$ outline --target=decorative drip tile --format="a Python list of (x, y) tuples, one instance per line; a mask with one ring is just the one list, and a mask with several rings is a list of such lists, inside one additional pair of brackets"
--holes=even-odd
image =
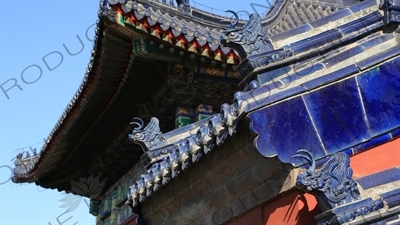
[(251, 119), (250, 128), (258, 135), (255, 139), (254, 143), (255, 147), (263, 156), (268, 157), (278, 156), (281, 161), (287, 163), (292, 163), (295, 165), (299, 165), (304, 164), (304, 161), (292, 158), (298, 149), (310, 149), (315, 156), (319, 158), (324, 157), (325, 155), (321, 142), (320, 142), (308, 112), (301, 97), (298, 97), (275, 105), (249, 113), (248, 116)]

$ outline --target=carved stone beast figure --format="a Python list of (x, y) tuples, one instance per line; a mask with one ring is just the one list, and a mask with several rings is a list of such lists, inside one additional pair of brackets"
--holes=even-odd
[(229, 10), (236, 18), (235, 22), (228, 25), (228, 29), (224, 33), (220, 41), (224, 46), (229, 47), (237, 51), (241, 60), (251, 55), (263, 53), (273, 50), (272, 44), (265, 33), (262, 28), (260, 15), (256, 14), (251, 14), (249, 20), (242, 28), (236, 29), (235, 26), (238, 22), (239, 18), (235, 12)]
[(132, 131), (132, 133), (128, 135), (128, 139), (133, 142), (140, 145), (142, 148), (144, 152), (152, 150), (160, 147), (165, 146), (165, 139), (163, 134), (160, 130), (159, 124), (159, 120), (153, 116), (147, 126), (143, 129), (144, 123), (140, 118), (134, 118), (134, 120), (131, 124), (136, 126)]
[(315, 195), (320, 206), (323, 211), (331, 209), (343, 204), (355, 201), (360, 199), (360, 193), (358, 189), (357, 184), (352, 178), (352, 170), (350, 167), (350, 160), (347, 154), (343, 153), (336, 153), (325, 163), (324, 163), (319, 171), (315, 171), (316, 164), (312, 153), (306, 150), (298, 150), (298, 154), (292, 156), (306, 159), (311, 164), (307, 171), (298, 175), (296, 183), (297, 187), (304, 191)]

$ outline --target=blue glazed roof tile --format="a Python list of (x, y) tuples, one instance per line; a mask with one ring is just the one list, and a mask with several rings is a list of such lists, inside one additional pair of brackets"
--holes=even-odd
[[(400, 180), (400, 168), (396, 166), (396, 168), (389, 169), (363, 177), (356, 180), (364, 189), (369, 189), (369, 188), (396, 181)], [(386, 197), (387, 194), (382, 195)]]
[(341, 35), (347, 35), (354, 32), (358, 32), (362, 29), (364, 29), (370, 26), (371, 25), (378, 23), (382, 21), (382, 15), (379, 13), (381, 12), (374, 12), (364, 17), (346, 24), (338, 27), (337, 29), (343, 34)]
[(356, 46), (356, 47), (345, 50), (342, 51), (344, 52), (341, 52), (327, 59), (322, 62), (327, 68), (334, 66), (339, 63), (343, 61), (343, 59), (351, 58), (352, 57), (363, 52), (364, 52), (364, 48), (361, 46)]
[(313, 29), (311, 25), (309, 24), (304, 24), (302, 25), (297, 27), (289, 30), (285, 32), (280, 33), (276, 35), (271, 36), (271, 40), (274, 41), (285, 39), (294, 35), (299, 35), (297, 34), (303, 33), (307, 31), (311, 31)]
[(353, 5), (348, 8), (353, 12), (358, 12), (365, 9), (376, 5), (378, 3), (375, 1), (361, 1), (360, 3), (356, 4)]
[(386, 134), (373, 138), (372, 139), (358, 145), (353, 147), (352, 150), (354, 154), (356, 154), (380, 145), (381, 145), (390, 141), (393, 139), (391, 133), (386, 133)]
[(304, 83), (300, 85), (302, 86), (308, 90), (314, 89), (324, 85), (338, 80), (351, 75), (359, 72), (359, 68), (354, 64), (345, 67), (334, 71), (326, 75)]
[(304, 100), (310, 113), (312, 119), (323, 143), (326, 151), (331, 154), (350, 147), (358, 143), (362, 142), (371, 138), (367, 123), (364, 116), (365, 115), (363, 105), (357, 85), (356, 80), (352, 78), (304, 95)]
[(371, 132), (373, 136), (379, 135), (389, 130), (397, 128), (400, 124), (400, 95), (399, 91), (400, 86), (400, 82), (397, 75), (400, 74), (400, 57), (390, 62), (383, 65), (379, 66), (372, 70), (367, 71), (356, 77), (359, 84), (368, 121)]
[[(306, 163), (300, 159), (293, 159), (292, 155), (299, 149), (309, 149), (318, 160), (338, 151), (344, 151), (348, 154), (363, 150), (394, 136), (388, 129), (397, 129), (400, 125), (395, 123), (392, 127), (384, 125), (385, 136), (376, 138), (376, 133), (371, 127), (371, 120), (368, 113), (369, 108), (380, 108), (376, 106), (370, 106), (365, 102), (368, 98), (363, 95), (367, 80), (380, 76), (354, 75), (360, 72), (359, 63), (369, 59), (377, 63), (389, 59), (381, 56), (375, 59), (374, 55), (367, 52), (367, 48), (373, 48), (376, 55), (383, 54), (392, 57), (397, 55), (397, 45), (392, 34), (382, 35), (373, 34), (374, 29), (382, 26), (380, 14), (376, 11), (371, 14), (352, 19), (340, 26), (317, 33), (313, 36), (290, 44), (286, 48), (293, 51), (295, 57), (285, 59), (285, 64), (274, 63), (254, 70), (259, 81), (252, 81), (251, 89), (236, 93), (232, 105), (225, 104), (221, 106), (221, 113), (210, 118), (166, 134), (171, 144), (188, 146), (188, 152), (174, 153), (169, 156), (170, 160), (182, 165), (169, 170), (172, 177), (188, 167), (180, 155), (191, 158), (191, 162), (197, 162), (202, 155), (211, 152), (213, 140), (220, 146), (228, 134), (233, 135), (238, 118), (246, 114), (250, 119), (250, 128), (258, 134), (254, 144), (258, 151), (266, 157), (279, 157), (280, 161), (292, 163), (297, 166)], [(317, 28), (352, 14), (351, 10), (344, 10), (312, 24)], [(280, 36), (285, 37), (311, 31), (310, 25), (303, 25), (295, 31), (290, 31)], [(375, 81), (376, 85), (383, 85), (377, 89), (390, 92), (392, 88), (384, 87), (394, 77), (386, 75), (387, 83)], [(294, 13), (289, 13), (290, 18), (286, 17), (288, 27), (301, 24), (293, 20)], [(329, 7), (318, 6), (314, 12), (319, 16), (328, 15), (323, 11)], [(374, 4), (363, 3), (353, 9), (361, 10)], [(387, 71), (390, 65), (396, 65), (397, 61), (382, 66), (381, 72)], [(385, 99), (381, 92), (374, 95), (370, 94), (370, 98)], [(300, 12), (300, 21), (304, 22), (307, 18)], [(142, 184), (138, 182), (135, 186), (132, 193)], [(363, 23), (368, 25), (357, 30)], [(168, 165), (168, 160), (159, 163)], [(388, 111), (400, 111), (393, 108)], [(179, 135), (179, 140), (172, 139)], [(164, 186), (169, 178), (165, 178)], [(306, 7), (299, 4), (300, 8)]]
[(301, 97), (299, 97), (280, 103), (259, 111), (249, 113), (248, 116), (251, 120), (250, 128), (256, 133), (259, 134), (254, 141), (254, 144), (257, 150), (265, 157), (278, 156), (281, 161), (285, 162), (289, 162), (297, 164), (302, 164), (301, 159), (296, 159), (292, 158), (298, 149), (312, 149), (314, 155), (318, 157), (324, 157), (325, 153), (321, 142), (310, 118), (309, 113)]
[(328, 16), (323, 17), (320, 19), (314, 21), (309, 24), (314, 28), (317, 28), (323, 26), (328, 23), (334, 21), (338, 20), (347, 16), (353, 13), (348, 9), (343, 9), (339, 11), (331, 14)]
[(383, 61), (391, 58), (399, 54), (400, 54), (400, 46), (396, 46), (386, 51), (376, 54), (375, 54), (368, 58), (363, 60), (356, 63), (358, 67), (362, 70), (364, 70)]
[(385, 34), (377, 33), (375, 34), (370, 36), (370, 37), (368, 40), (361, 43), (360, 43), (363, 48), (367, 49), (371, 48), (383, 42), (387, 41), (391, 39), (393, 39), (394, 35), (393, 33), (387, 33)]
[[(337, 151), (356, 151), (372, 146), (380, 141), (373, 139), (382, 134), (382, 140), (397, 136), (400, 125), (398, 88), (399, 61), (400, 49), (393, 34), (372, 34), (379, 32), (383, 25), (376, 1), (368, 0), (350, 8), (339, 11), (332, 1), (323, 1), (319, 5), (277, 0), (277, 4), (265, 18), (266, 22), (278, 19), (279, 23), (272, 24), (268, 34), (276, 34), (271, 40), (278, 41), (305, 34), (309, 36), (286, 44), (283, 50), (290, 50), (292, 54), (258, 67), (252, 72), (261, 82), (253, 81), (251, 88), (236, 93), (231, 104), (221, 105), (221, 112), (201, 121), (164, 134), (166, 144), (145, 153), (153, 157), (145, 173), (131, 186), (130, 193), (133, 206), (145, 199), (183, 171), (222, 144), (229, 135), (234, 135), (238, 121), (247, 115), (251, 120), (251, 128), (259, 135), (255, 140), (255, 146), (261, 154), (267, 157), (278, 156), (281, 160), (298, 166), (307, 162), (291, 157), (299, 149), (309, 149), (318, 160)], [(161, 10), (156, 11), (135, 1), (108, 1), (111, 5), (121, 4), (124, 13), (133, 13), (139, 19), (146, 18), (150, 24), (159, 23), (162, 30), (172, 29), (172, 34), (176, 37), (183, 35), (189, 40), (195, 38), (202, 47), (207, 44), (214, 50), (221, 48), (224, 53), (228, 53), (230, 49), (219, 45), (221, 31), (214, 26), (200, 26), (184, 16), (180, 17)], [(79, 98), (87, 79), (86, 79), (55, 127), (55, 129), (62, 125), (70, 110)], [(371, 6), (372, 15), (353, 14)], [(340, 27), (329, 27), (330, 22), (339, 22)], [(110, 37), (107, 41), (116, 41), (115, 46), (118, 49), (118, 42)], [(370, 71), (371, 65), (382, 64)], [(259, 54), (271, 56), (271, 52), (263, 52)], [(272, 53), (279, 53), (281, 49), (275, 49)], [(288, 11), (273, 14), (283, 9)], [(55, 135), (53, 130), (48, 139)], [(91, 63), (87, 69), (90, 73)], [(252, 80), (244, 80), (249, 84)], [(355, 18), (350, 19), (349, 14)]]

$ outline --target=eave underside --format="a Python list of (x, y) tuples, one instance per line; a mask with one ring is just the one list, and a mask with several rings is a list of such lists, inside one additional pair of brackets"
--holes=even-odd
[[(189, 80), (184, 68), (170, 72), (173, 67), (174, 63), (143, 57), (138, 57), (133, 50), (132, 36), (128, 35), (125, 29), (113, 23), (108, 24), (100, 23), (98, 32), (105, 36), (100, 36), (95, 50), (97, 55), (92, 58), (88, 71), (87, 82), (78, 98), (81, 98), (79, 107), (73, 114), (71, 109), (64, 114), (65, 120), (58, 126), (33, 171), (25, 177), (16, 177), (15, 182), (34, 182), (42, 187), (71, 192), (71, 180), (77, 180), (81, 177), (88, 177), (92, 175), (101, 175), (101, 179), (108, 179), (104, 191), (135, 164), (139, 161), (143, 152), (139, 146), (128, 142), (127, 135), (133, 128), (129, 124), (133, 117), (137, 116), (146, 119), (151, 116), (158, 116), (162, 122), (162, 129), (167, 131), (174, 128), (174, 112), (177, 106), (182, 103), (182, 99), (187, 97), (188, 92), (178, 93), (177, 90), (190, 88), (197, 89), (197, 85), (201, 85), (208, 80), (213, 81), (209, 84), (221, 84), (216, 86), (218, 92), (224, 92), (218, 100), (215, 96), (208, 96), (209, 99), (217, 100), (213, 105), (219, 105), (226, 101), (230, 101), (232, 95), (235, 91), (238, 80), (230, 78), (213, 78), (207, 74), (208, 69), (201, 69), (191, 77), (192, 83), (182, 84), (182, 80)], [(205, 94), (208, 90), (198, 90), (191, 101), (185, 103), (189, 105), (206, 103)], [(152, 110), (151, 115), (143, 114), (143, 107), (147, 107)], [(178, 79), (166, 82), (169, 75)], [(162, 95), (160, 95), (160, 91), (164, 91)], [(165, 101), (171, 99), (174, 101)]]

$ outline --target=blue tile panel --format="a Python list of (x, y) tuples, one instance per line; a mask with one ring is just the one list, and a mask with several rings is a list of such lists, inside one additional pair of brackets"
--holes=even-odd
[(399, 167), (395, 167), (387, 170), (363, 177), (356, 180), (363, 188), (363, 189), (367, 189), (378, 186), (384, 184), (400, 180), (400, 169)]
[[(249, 116), (252, 121), (252, 129), (260, 135), (255, 142), (255, 146), (263, 156), (272, 157), (278, 155), (282, 161), (298, 165), (302, 162), (290, 158), (298, 149), (303, 148), (313, 151), (316, 155), (316, 159), (341, 151), (347, 151), (352, 155), (380, 145), (400, 136), (400, 86), (400, 81), (395, 74), (400, 74), (400, 57), (351, 78), (332, 84), (326, 87), (307, 93), (305, 91), (339, 79), (358, 72), (358, 68), (354, 65), (342, 69), (308, 82), (300, 86), (296, 86), (262, 98), (256, 98), (259, 94), (268, 92), (270, 87), (264, 86), (258, 89), (244, 94), (244, 99), (254, 98), (255, 100), (247, 105), (245, 111), (249, 112)], [(300, 96), (275, 105), (268, 106), (259, 110), (260, 104), (265, 106), (297, 94)]]
[(251, 119), (251, 129), (259, 135), (254, 142), (255, 147), (263, 156), (270, 157), (278, 155), (279, 159), (283, 162), (291, 163), (298, 165), (306, 163), (303, 159), (296, 158), (292, 158), (298, 149), (308, 149), (318, 158), (324, 157), (325, 154), (307, 111), (301, 96), (293, 99), (259, 110), (248, 115)]
[(385, 193), (380, 196), (390, 209), (391, 208), (400, 205), (400, 188), (389, 192), (387, 192)]
[(362, 104), (358, 90), (356, 80), (353, 78), (329, 86), (304, 96), (304, 99), (318, 131), (325, 148), (329, 154), (345, 149), (364, 141), (370, 139), (367, 123), (365, 119)]
[(398, 58), (389, 62), (379, 66), (364, 73), (357, 77), (361, 92), (368, 121), (372, 136), (376, 136), (396, 128), (400, 125), (400, 81), (399, 77), (400, 73), (399, 69), (400, 67), (400, 59)]

